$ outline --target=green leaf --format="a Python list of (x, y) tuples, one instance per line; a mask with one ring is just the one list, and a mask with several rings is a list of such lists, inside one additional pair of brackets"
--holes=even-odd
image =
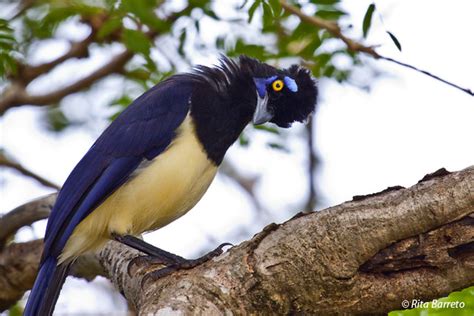
[(205, 14), (215, 20), (218, 20), (219, 22), (220, 18), (218, 16), (213, 10), (206, 7), (202, 8), (202, 9), (204, 13)]
[(327, 65), (329, 66), (325, 67), (323, 74), (323, 76), (328, 77), (328, 78), (333, 77), (336, 71), (336, 68), (332, 65)]
[(133, 99), (128, 95), (125, 94), (120, 97), (116, 99), (112, 100), (109, 106), (113, 106), (117, 107), (117, 111), (114, 114), (110, 115), (108, 119), (111, 121), (115, 120), (122, 112), (124, 110), (133, 102)]
[(347, 13), (343, 11), (339, 10), (318, 10), (315, 15), (323, 19), (328, 20), (337, 20), (342, 16), (347, 15)]
[(269, 4), (265, 2), (264, 1), (262, 5), (263, 9), (263, 26), (266, 30), (267, 29), (273, 26), (274, 21), (274, 17), (273, 12)]
[(10, 308), (8, 312), (8, 316), (19, 316), (23, 315), (23, 310), (19, 305), (17, 302), (16, 304), (11, 307)]
[[(312, 36), (312, 38), (308, 44), (304, 48), (300, 53), (303, 57), (309, 58), (313, 57), (314, 54), (316, 50), (317, 49), (321, 46), (322, 42), (319, 36)], [(317, 35), (317, 33), (314, 34)]]
[(142, 68), (138, 68), (125, 72), (124, 75), (128, 78), (134, 80), (141, 81), (145, 81), (150, 79), (151, 75), (149, 70)]
[(331, 59), (332, 57), (333, 56), (329, 53), (321, 53), (317, 55), (315, 60), (320, 67), (322, 68), (326, 66)]
[(273, 142), (271, 142), (267, 144), (270, 148), (286, 152), (289, 152), (288, 148), (286, 148), (284, 144)]
[(150, 39), (146, 35), (139, 31), (129, 29), (125, 29), (122, 34), (122, 40), (126, 47), (132, 51), (136, 53), (140, 53), (144, 55), (149, 55), (150, 50), (151, 46)]
[(224, 49), (225, 45), (225, 37), (223, 36), (218, 36), (215, 41), (216, 48), (220, 49), (220, 50)]
[(311, 3), (322, 5), (333, 5), (341, 1), (339, 0), (312, 0)]
[(195, 28), (198, 33), (200, 32), (200, 20), (195, 20), (194, 22)]
[(375, 10), (375, 4), (373, 3), (368, 7), (363, 20), (363, 37), (366, 38), (368, 33), (371, 26), (372, 17)]
[(18, 53), (17, 50), (18, 45), (13, 35), (13, 29), (9, 25), (8, 21), (0, 18), (0, 78), (5, 78), (9, 75), (16, 74), (17, 68), (17, 62), (13, 57), (15, 53)]
[(67, 128), (67, 127), (71, 125), (72, 122), (69, 120), (61, 109), (61, 108), (60, 108), (56, 106), (49, 108), (46, 115), (47, 121), (47, 126), (48, 130), (55, 132), (60, 132)]
[(244, 0), (242, 4), (237, 8), (240, 9), (240, 10), (244, 8), (248, 2), (248, 0)]
[(245, 134), (245, 132), (243, 132), (239, 137), (239, 144), (244, 147), (248, 146), (250, 142), (249, 138)]
[(0, 33), (0, 41), (5, 42), (15, 42), (15, 37), (14, 39), (13, 35), (9, 34)]
[(5, 42), (0, 41), (0, 50), (3, 50), (8, 51), (12, 50), (12, 46), (11, 43)]
[(120, 97), (111, 101), (111, 105), (117, 105), (123, 108), (125, 108), (130, 104), (132, 103), (133, 99), (128, 95), (125, 94)]
[(252, 57), (262, 60), (264, 60), (266, 56), (266, 51), (264, 46), (252, 44), (246, 44), (243, 39), (238, 39), (233, 50), (228, 51), (227, 54), (231, 57), (235, 57), (242, 54), (245, 54)]
[(270, 133), (279, 135), (279, 130), (277, 128), (265, 125), (253, 125), (254, 129), (263, 131), (268, 132)]
[(255, 12), (258, 7), (260, 6), (261, 0), (256, 0), (249, 9), (248, 12), (249, 17), (248, 19), (248, 23), (251, 23), (252, 20)]
[(183, 29), (182, 33), (180, 34), (179, 41), (178, 51), (180, 55), (184, 55), (184, 46), (186, 42), (187, 34), (186, 29)]
[(269, 4), (273, 12), (273, 16), (276, 17), (280, 17), (282, 12), (282, 7), (279, 0), (268, 0)]
[(8, 75), (17, 73), (17, 63), (15, 59), (11, 56), (9, 52), (5, 52), (0, 50), (0, 78), (6, 78)]
[(158, 18), (155, 13), (154, 14), (157, 5), (156, 1), (148, 0), (123, 0), (120, 7), (122, 11), (131, 13), (139, 19), (141, 23), (145, 24), (155, 30), (162, 31), (167, 31), (172, 26), (168, 23), (163, 20)]
[(118, 17), (114, 17), (107, 20), (98, 31), (97, 35), (99, 39), (102, 39), (109, 35), (118, 29), (122, 26), (122, 19)]
[(394, 34), (388, 31), (386, 31), (400, 52), (402, 51), (402, 49), (401, 45), (399, 41), (395, 36)]
[(332, 76), (337, 82), (341, 83), (346, 81), (349, 79), (350, 71), (348, 70), (342, 70), (336, 69), (332, 75)]
[(306, 37), (307, 35), (315, 32), (315, 27), (312, 25), (308, 23), (300, 22), (296, 28), (292, 31), (291, 37), (297, 39), (297, 38)]

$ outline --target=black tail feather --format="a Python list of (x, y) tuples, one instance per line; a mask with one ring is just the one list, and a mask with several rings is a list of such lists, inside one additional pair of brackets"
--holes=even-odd
[(42, 263), (33, 287), (29, 296), (27, 304), (24, 311), (24, 316), (48, 316), (52, 315), (57, 300), (61, 289), (67, 275), (71, 262), (65, 263), (57, 264), (57, 259), (49, 257), (45, 259)]

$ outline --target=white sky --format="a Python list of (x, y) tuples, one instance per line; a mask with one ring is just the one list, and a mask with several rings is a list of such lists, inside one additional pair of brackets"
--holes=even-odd
[[(474, 163), (474, 98), (425, 76), (379, 60), (375, 65), (387, 75), (374, 81), (370, 94), (353, 87), (325, 80), (320, 85), (321, 96), (316, 121), (317, 150), (323, 162), (317, 179), (324, 206), (334, 205), (349, 199), (354, 195), (370, 193), (395, 185), (411, 186), (425, 174), (444, 167), (452, 171), (462, 169)], [(383, 15), (384, 27), (375, 19), (367, 43), (383, 46), (377, 49), (380, 53), (420, 67), (461, 85), (474, 89), (474, 43), (472, 39), (474, 3), (470, 1), (392, 1), (376, 1), (378, 10)], [(224, 241), (237, 242), (259, 231), (266, 222), (256, 221), (249, 200), (223, 177), (218, 177), (200, 203), (188, 214), (174, 223), (146, 237), (151, 243), (186, 256), (193, 256), (204, 248), (209, 249)], [(59, 137), (43, 131), (39, 123), (40, 109), (24, 107), (11, 110), (0, 120), (1, 130), (0, 146), (4, 148), (28, 168), (58, 183), (62, 183), (70, 171), (92, 143), (97, 135), (72, 128)], [(262, 174), (258, 189), (259, 196), (277, 221), (283, 221), (296, 211), (306, 193), (305, 159), (304, 144), (295, 138), (303, 129), (297, 125), (290, 132), (292, 154), (272, 151), (263, 147), (265, 136), (257, 135), (249, 149), (231, 147), (228, 158), (248, 174)], [(125, 308), (101, 289), (108, 286), (106, 282), (95, 282), (84, 291), (85, 280), (68, 280), (57, 308), (58, 312), (72, 311), (85, 312), (84, 300), (95, 300), (101, 304), (88, 304), (91, 312), (102, 306), (104, 312), (113, 305), (116, 310)], [(20, 204), (49, 191), (9, 170), (1, 170), (0, 212), (5, 212)], [(350, 14), (355, 31), (360, 29), (364, 13), (371, 1), (344, 1), (344, 7)], [(402, 44), (403, 52), (399, 53), (384, 32), (383, 27), (395, 34)], [(87, 100), (70, 99), (76, 105), (93, 106), (99, 96), (95, 95)], [(24, 229), (19, 236), (20, 241), (31, 238), (31, 229)], [(237, 224), (246, 229), (245, 236), (235, 237)], [(40, 223), (34, 233), (37, 237), (41, 236), (44, 224)], [(51, 58), (61, 52), (59, 48), (45, 53)], [(113, 89), (114, 80), (105, 84), (107, 88)], [(102, 304), (109, 299), (111, 304)]]

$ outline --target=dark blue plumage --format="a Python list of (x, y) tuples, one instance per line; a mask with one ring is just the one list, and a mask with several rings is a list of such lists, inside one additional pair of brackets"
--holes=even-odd
[(151, 160), (165, 149), (173, 139), (176, 129), (182, 122), (188, 113), (189, 107), (188, 103), (192, 88), (192, 83), (184, 77), (177, 76), (156, 86), (135, 100), (103, 133), (72, 172), (66, 181), (59, 195), (48, 222), (45, 238), (45, 248), (43, 258), (51, 255), (58, 256), (77, 223), (85, 217), (110, 194), (125, 181), (143, 159)]
[(192, 89), (192, 80), (183, 76), (175, 76), (156, 86), (138, 98), (108, 127), (74, 169), (62, 187), (47, 224), (42, 262), (39, 273), (25, 310), (25, 315), (36, 315), (41, 304), (45, 289), (51, 286), (49, 282), (56, 271), (57, 258), (61, 253), (65, 245), (76, 226), (104, 200), (127, 180), (143, 159), (151, 160), (162, 152), (171, 142), (179, 125), (183, 122), (189, 110), (189, 101)]

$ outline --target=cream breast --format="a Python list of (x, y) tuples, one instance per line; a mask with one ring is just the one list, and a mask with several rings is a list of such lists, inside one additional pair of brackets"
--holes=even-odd
[(78, 225), (67, 243), (61, 256), (61, 262), (88, 251), (97, 249), (105, 243), (112, 233), (137, 235), (146, 231), (155, 230), (166, 225), (187, 212), (199, 201), (208, 188), (215, 176), (217, 168), (207, 157), (205, 152), (195, 133), (191, 118), (188, 116), (178, 129), (176, 138), (166, 150), (138, 171), (134, 176), (111, 195)]

